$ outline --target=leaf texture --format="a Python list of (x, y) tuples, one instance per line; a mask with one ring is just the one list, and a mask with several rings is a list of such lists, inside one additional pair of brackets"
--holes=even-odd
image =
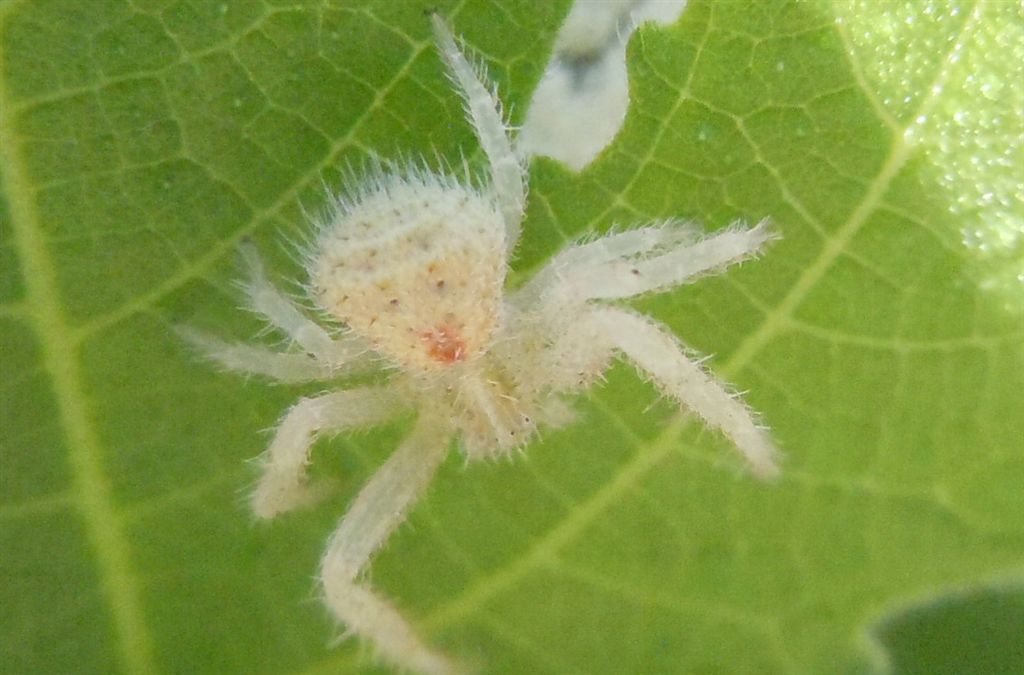
[[(520, 282), (569, 240), (671, 216), (696, 220), (708, 230), (771, 216), (784, 236), (761, 260), (634, 305), (668, 325), (763, 412), (786, 456), (782, 480), (765, 486), (744, 475), (729, 443), (676, 412), (625, 366), (577, 403), (579, 424), (547, 435), (516, 461), (464, 466), (454, 455), (410, 520), (376, 561), (372, 577), (440, 647), (476, 661), (486, 673), (842, 673), (881, 667), (879, 648), (866, 648), (870, 626), (904, 607), (972, 586), (1021, 587), (1024, 544), (1024, 302), (1020, 179), (1024, 19), (1015, 3), (982, 0), (920, 8), (918, 3), (692, 2), (675, 27), (638, 30), (627, 52), (633, 100), (620, 137), (579, 176), (545, 160), (533, 165), (529, 212), (512, 279)], [(404, 432), (404, 423), (320, 443), (312, 470), (338, 478), (343, 489), (323, 507), (254, 526), (242, 500), (255, 475), (245, 461), (260, 453), (280, 412), (305, 391), (214, 372), (175, 337), (172, 327), (186, 323), (238, 339), (273, 342), (238, 305), (234, 251), (242, 237), (255, 238), (280, 284), (302, 280), (291, 249), (344, 174), (370, 156), (482, 161), (431, 42), (424, 2), (354, 1), (9, 0), (0, 4), (0, 649), (6, 673), (336, 673), (373, 671), (372, 659), (354, 642), (328, 649), (332, 628), (316, 598), (312, 574), (336, 518)], [(516, 121), (539, 77), (567, 3), (467, 0), (437, 4), (488, 67)]]

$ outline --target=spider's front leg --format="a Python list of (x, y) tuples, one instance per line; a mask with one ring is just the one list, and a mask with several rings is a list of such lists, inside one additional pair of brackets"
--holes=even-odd
[(575, 300), (622, 299), (650, 292), (662, 292), (703, 275), (743, 261), (754, 256), (769, 242), (777, 238), (767, 218), (751, 228), (733, 226), (695, 241), (690, 229), (684, 229), (676, 241), (668, 241), (667, 234), (678, 226), (667, 226), (663, 237), (666, 241), (657, 243), (667, 249), (649, 256), (638, 250), (635, 258), (624, 253), (621, 257), (612, 257), (605, 240), (613, 241), (629, 233), (614, 235), (569, 249), (566, 263), (559, 273), (558, 288)]
[(750, 409), (735, 395), (696, 362), (686, 356), (678, 340), (646, 318), (632, 312), (613, 307), (601, 307), (593, 309), (589, 316), (596, 332), (606, 337), (630, 360), (649, 375), (661, 390), (698, 415), (706, 424), (723, 432), (745, 456), (753, 471), (759, 478), (768, 479), (777, 476), (779, 471), (776, 461), (779, 454), (766, 430), (758, 425)]
[(421, 414), (413, 430), (389, 459), (361, 490), (331, 538), (321, 565), (321, 577), (326, 603), (335, 616), (346, 625), (349, 631), (370, 641), (382, 657), (403, 669), (436, 675), (448, 675), (458, 670), (452, 661), (427, 646), (392, 604), (375, 593), (367, 584), (358, 582), (375, 552), (382, 547), (393, 531), (404, 521), (411, 506), (423, 493), (447, 454), (452, 435), (451, 423), (441, 416)]
[(289, 409), (277, 427), (272, 442), (263, 459), (263, 473), (251, 497), (251, 507), (257, 517), (267, 519), (289, 510), (314, 503), (327, 492), (326, 486), (310, 486), (306, 478), (305, 470), (309, 460), (310, 446), (320, 433), (376, 425), (396, 416), (404, 407), (400, 398), (385, 387), (345, 390), (301, 400)]

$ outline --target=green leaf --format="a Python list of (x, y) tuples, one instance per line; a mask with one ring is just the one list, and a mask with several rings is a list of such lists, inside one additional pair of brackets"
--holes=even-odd
[[(867, 639), (872, 624), (971, 585), (1020, 589), (1024, 556), (1024, 224), (1020, 183), (1024, 18), (1015, 3), (995, 1), (921, 7), (916, 3), (742, 3), (693, 1), (674, 28), (639, 30), (628, 49), (633, 104), (617, 141), (581, 176), (542, 160), (534, 163), (524, 240), (514, 265), (517, 282), (576, 236), (658, 218), (692, 217), (712, 231), (737, 218), (771, 217), (786, 237), (758, 261), (635, 305), (669, 326), (748, 396), (787, 453), (782, 480), (769, 486), (745, 476), (730, 444), (677, 412), (624, 365), (578, 402), (579, 424), (547, 435), (516, 461), (465, 466), (453, 455), (413, 516), (373, 565), (373, 579), (437, 645), (494, 673), (832, 673), (868, 669), (880, 658)], [(242, 502), (269, 427), (303, 391), (214, 372), (174, 336), (172, 327), (186, 323), (240, 339), (256, 338), (260, 325), (238, 307), (234, 251), (240, 238), (254, 236), (281, 282), (300, 275), (284, 242), (307, 230), (303, 209), (319, 209), (347, 163), (357, 166), (369, 153), (481, 158), (431, 44), (424, 8), (437, 4), (487, 63), (515, 120), (521, 118), (567, 4), (484, 0), (444, 3), (373, 1), (8, 0), (0, 3), (0, 641), (5, 671), (21, 673), (367, 673), (368, 655), (355, 643), (328, 648), (332, 630), (311, 580), (324, 542), (346, 504), (402, 436), (404, 424), (319, 444), (313, 470), (338, 477), (344, 489), (320, 508), (254, 526)], [(984, 641), (985, 621), (964, 621), (964, 640)]]
[(916, 607), (887, 622), (880, 632), (880, 637), (891, 657), (894, 672), (904, 675), (1012, 675), (1024, 672), (1024, 642), (1020, 639), (1024, 631), (1024, 593), (1001, 587), (943, 597), (930, 605)]

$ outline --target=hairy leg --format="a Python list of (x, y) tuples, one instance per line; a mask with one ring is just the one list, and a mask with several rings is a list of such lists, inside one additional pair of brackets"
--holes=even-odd
[(397, 415), (404, 408), (401, 399), (386, 388), (358, 388), (303, 399), (289, 409), (277, 427), (274, 438), (263, 458), (263, 473), (251, 498), (251, 507), (257, 517), (265, 519), (300, 506), (311, 504), (325, 494), (325, 490), (309, 485), (305, 473), (311, 445), (320, 433), (379, 424)]
[(438, 47), (463, 98), (469, 118), (490, 164), (492, 184), (496, 194), (506, 228), (507, 250), (513, 250), (520, 233), (522, 218), (526, 200), (526, 170), (517, 157), (508, 134), (508, 128), (502, 117), (497, 97), (488, 90), (482, 82), (486, 79), (473, 68), (459, 49), (450, 28), (439, 15), (434, 14), (432, 20)]
[(250, 307), (291, 338), (304, 350), (319, 360), (334, 366), (339, 366), (365, 356), (366, 349), (354, 341), (346, 340), (334, 341), (326, 331), (304, 315), (292, 300), (288, 298), (269, 282), (254, 244), (247, 242), (239, 247), (248, 276), (243, 285)]
[(332, 369), (329, 365), (304, 354), (275, 352), (266, 348), (224, 341), (199, 330), (189, 327), (181, 326), (176, 328), (177, 333), (211, 360), (228, 370), (249, 374), (262, 375), (283, 383), (301, 383), (329, 379), (344, 374)]
[(661, 292), (705, 274), (751, 258), (758, 253), (765, 244), (776, 238), (767, 219), (752, 228), (732, 227), (696, 241), (684, 239), (666, 251), (652, 256), (629, 259), (603, 257), (594, 253), (581, 256), (563, 269), (557, 282), (559, 291), (576, 301), (626, 298), (648, 292)]
[(375, 593), (369, 585), (359, 581), (372, 557), (384, 544), (394, 530), (404, 521), (411, 506), (423, 493), (447, 454), (452, 432), (450, 422), (439, 417), (421, 416), (412, 431), (395, 452), (362, 489), (332, 536), (321, 565), (321, 577), (327, 606), (349, 631), (370, 641), (381, 657), (400, 668), (433, 675), (456, 673), (456, 666), (445, 657), (425, 645), (412, 627), (392, 604)]
[(565, 288), (568, 280), (578, 277), (582, 273), (618, 260), (693, 243), (699, 240), (699, 235), (690, 224), (680, 221), (668, 221), (662, 224), (611, 233), (589, 241), (569, 246), (552, 257), (530, 280), (517, 295), (537, 297), (559, 287)]
[(679, 341), (646, 318), (620, 308), (602, 307), (589, 314), (597, 331), (607, 336), (622, 353), (651, 377), (661, 390), (698, 415), (707, 425), (723, 432), (745, 456), (756, 476), (765, 479), (775, 477), (779, 472), (776, 462), (778, 453), (766, 429), (759, 426), (751, 410), (735, 395), (696, 362), (686, 356)]

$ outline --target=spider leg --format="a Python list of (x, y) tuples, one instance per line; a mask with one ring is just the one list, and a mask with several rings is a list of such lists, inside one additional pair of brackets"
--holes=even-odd
[(422, 494), (447, 454), (451, 438), (451, 424), (441, 417), (421, 415), (411, 433), (359, 493), (332, 536), (321, 564), (321, 577), (327, 605), (334, 615), (347, 626), (348, 630), (370, 641), (382, 657), (403, 669), (438, 675), (455, 672), (457, 668), (450, 660), (425, 645), (413, 628), (390, 602), (381, 597), (366, 583), (361, 583), (360, 579), (374, 553), (381, 548), (391, 534), (405, 519), (409, 508)]
[(247, 242), (240, 245), (240, 253), (249, 278), (242, 284), (250, 307), (291, 338), (304, 350), (316, 358), (334, 366), (349, 362), (365, 355), (366, 350), (354, 341), (346, 340), (334, 341), (326, 331), (304, 315), (292, 300), (279, 291), (267, 278), (264, 268), (254, 244)]
[(579, 276), (581, 272), (624, 258), (664, 248), (691, 244), (699, 240), (699, 235), (691, 225), (679, 221), (668, 221), (660, 225), (636, 228), (608, 234), (593, 240), (569, 246), (552, 257), (516, 294), (533, 299), (562, 284), (568, 277)]
[(559, 278), (560, 291), (569, 295), (575, 300), (612, 299), (626, 298), (649, 292), (663, 291), (705, 274), (745, 260), (757, 254), (764, 245), (776, 238), (767, 219), (752, 228), (733, 227), (696, 241), (681, 241), (660, 254), (633, 259), (609, 258), (599, 255), (597, 251), (582, 254), (563, 269)]
[(225, 369), (248, 374), (262, 375), (283, 383), (301, 383), (329, 379), (341, 374), (329, 366), (304, 354), (275, 352), (271, 350), (246, 344), (228, 342), (191, 327), (180, 326), (175, 329), (178, 334), (207, 357)]
[(435, 14), (431, 17), (439, 50), (449, 69), (451, 77), (457, 84), (465, 104), (467, 113), (489, 162), (492, 182), (506, 229), (507, 251), (513, 250), (520, 233), (522, 219), (526, 201), (525, 168), (516, 155), (497, 98), (483, 83), (486, 79), (482, 68), (475, 70), (458, 47), (450, 28), (439, 15)]
[(290, 408), (277, 427), (271, 444), (263, 458), (263, 472), (255, 490), (251, 496), (251, 507), (257, 517), (267, 519), (286, 511), (313, 503), (326, 494), (326, 486), (311, 486), (306, 479), (305, 472), (311, 445), (319, 434), (351, 428), (375, 425), (394, 417), (404, 408), (400, 398), (386, 388), (358, 388), (302, 399)]
[(760, 479), (774, 478), (779, 472), (776, 462), (778, 452), (765, 429), (759, 426), (750, 409), (746, 406), (719, 381), (692, 359), (686, 356), (678, 340), (644, 317), (619, 308), (602, 307), (593, 310), (589, 317), (597, 323), (596, 329), (608, 337), (620, 351), (649, 376), (667, 394), (697, 414), (707, 425), (723, 432), (745, 456), (753, 471)]

